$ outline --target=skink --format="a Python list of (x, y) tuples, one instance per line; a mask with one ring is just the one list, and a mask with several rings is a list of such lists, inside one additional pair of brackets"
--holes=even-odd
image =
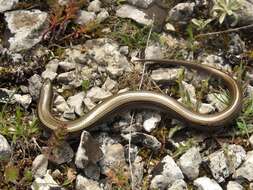
[(146, 108), (157, 109), (164, 111), (170, 114), (170, 116), (196, 128), (204, 130), (209, 129), (213, 129), (230, 124), (237, 117), (241, 110), (242, 104), (242, 93), (240, 88), (236, 81), (229, 75), (217, 69), (206, 65), (193, 63), (185, 61), (173, 60), (137, 60), (140, 62), (148, 62), (152, 65), (171, 66), (181, 66), (210, 74), (214, 77), (222, 79), (225, 85), (228, 89), (230, 93), (230, 104), (224, 111), (216, 113), (204, 115), (190, 110), (177, 101), (173, 98), (162, 94), (148, 91), (131, 91), (115, 95), (111, 97), (99, 104), (87, 114), (73, 121), (62, 121), (53, 116), (51, 112), (53, 93), (52, 82), (47, 78), (42, 86), (37, 110), (39, 119), (43, 125), (53, 130), (56, 130), (64, 126), (66, 131), (70, 133), (88, 129), (102, 122), (113, 114), (118, 112), (123, 109), (128, 108), (138, 108), (142, 107)]

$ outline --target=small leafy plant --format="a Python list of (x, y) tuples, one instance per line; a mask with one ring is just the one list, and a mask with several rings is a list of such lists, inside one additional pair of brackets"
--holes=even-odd
[(196, 18), (192, 19), (191, 21), (195, 26), (198, 31), (203, 30), (207, 27), (206, 26), (214, 19), (206, 19), (208, 20), (200, 19), (194, 19)]
[[(121, 45), (130, 47), (128, 48), (130, 49), (141, 49), (145, 48), (148, 37), (149, 36), (150, 26), (140, 27), (141, 26), (137, 24), (130, 20), (126, 19), (117, 19), (116, 24), (113, 24), (113, 32), (111, 33), (113, 38), (113, 39), (117, 40), (120, 44)], [(150, 38), (151, 40), (158, 41), (159, 39), (158, 35), (154, 32), (152, 32)]]
[(60, 6), (57, 2), (53, 1), (52, 2), (48, 0), (48, 4), (51, 8), (49, 20), (49, 25), (48, 29), (44, 32), (43, 37), (44, 40), (48, 40), (49, 42), (56, 41), (61, 41), (72, 38), (78, 38), (83, 34), (85, 34), (91, 30), (97, 27), (97, 23), (92, 23), (88, 26), (84, 25), (78, 25), (74, 24), (74, 20), (77, 18), (79, 10), (80, 10), (82, 6), (86, 4), (86, 0), (71, 0), (64, 6)]
[(90, 85), (90, 81), (88, 80), (83, 80), (82, 83), (82, 90), (85, 92), (87, 92), (88, 88), (89, 90)]
[(241, 8), (242, 2), (242, 0), (212, 0), (214, 1), (214, 5), (211, 12), (213, 14), (214, 18), (218, 18), (219, 23), (222, 24), (227, 16), (233, 16), (234, 18), (234, 22), (230, 25), (235, 26), (237, 24), (238, 20), (238, 16), (236, 12), (237, 10)]
[(26, 119), (20, 107), (18, 106), (16, 106), (15, 115), (12, 117), (11, 117), (4, 112), (6, 110), (2, 110), (0, 113), (0, 126), (1, 130), (0, 132), (1, 134), (10, 138), (11, 138), (14, 143), (19, 139), (26, 140), (30, 138), (38, 133), (39, 129), (37, 126), (38, 122), (36, 118), (34, 118), (31, 122)]

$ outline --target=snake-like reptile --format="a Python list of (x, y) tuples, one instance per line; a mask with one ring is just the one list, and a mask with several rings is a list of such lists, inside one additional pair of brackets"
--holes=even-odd
[(193, 63), (185, 61), (171, 60), (137, 60), (141, 62), (149, 62), (153, 64), (158, 64), (162, 66), (181, 66), (210, 74), (213, 77), (222, 79), (230, 94), (230, 103), (224, 111), (211, 114), (201, 114), (190, 110), (177, 101), (173, 98), (165, 95), (149, 91), (131, 91), (115, 95), (111, 97), (99, 104), (87, 114), (73, 121), (62, 121), (53, 116), (51, 112), (53, 93), (52, 83), (49, 79), (45, 80), (44, 84), (42, 85), (40, 97), (38, 105), (38, 116), (43, 125), (53, 130), (56, 130), (64, 126), (66, 130), (70, 133), (88, 129), (103, 121), (109, 117), (123, 109), (131, 107), (132, 108), (138, 108), (142, 107), (146, 108), (157, 109), (167, 112), (172, 117), (184, 122), (189, 126), (193, 126), (196, 128), (205, 130), (208, 129), (214, 129), (221, 126), (225, 126), (235, 120), (241, 110), (242, 104), (242, 92), (237, 82), (229, 75), (217, 69), (206, 65)]

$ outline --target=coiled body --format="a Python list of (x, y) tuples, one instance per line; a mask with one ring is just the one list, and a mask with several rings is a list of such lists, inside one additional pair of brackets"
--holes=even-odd
[(141, 62), (152, 62), (164, 66), (184, 66), (187, 68), (193, 69), (210, 74), (214, 77), (222, 79), (230, 93), (230, 104), (224, 111), (217, 113), (204, 115), (190, 110), (174, 99), (168, 96), (162, 94), (146, 91), (132, 91), (115, 95), (109, 98), (102, 103), (98, 105), (87, 114), (74, 121), (62, 121), (54, 117), (51, 113), (53, 91), (51, 82), (48, 78), (43, 84), (38, 105), (38, 116), (43, 125), (53, 130), (59, 129), (59, 128), (64, 126), (68, 133), (75, 132), (90, 128), (103, 121), (114, 113), (126, 108), (139, 108), (141, 107), (161, 110), (169, 113), (171, 117), (175, 118), (186, 123), (190, 126), (201, 129), (211, 129), (229, 124), (237, 117), (241, 109), (242, 101), (242, 93), (240, 88), (235, 80), (227, 74), (221, 71), (207, 65), (195, 64), (190, 62), (173, 60), (137, 60)]

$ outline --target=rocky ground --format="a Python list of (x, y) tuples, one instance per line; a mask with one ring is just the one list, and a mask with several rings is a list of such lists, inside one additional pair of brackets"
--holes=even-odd
[[(188, 0), (36, 0), (0, 0), (0, 161), (0, 189), (29, 189), (38, 190), (61, 189), (92, 190), (137, 190), (141, 189), (166, 190), (219, 190), (223, 189), (232, 190), (253, 189), (253, 111), (253, 76), (252, 72), (253, 54), (253, 0)], [(106, 98), (118, 93), (131, 90), (150, 90), (166, 94), (175, 98), (189, 108), (203, 114), (208, 114), (224, 110), (228, 104), (229, 96), (221, 81), (185, 68), (156, 68), (151, 70), (141, 63), (135, 62), (136, 58), (174, 59), (191, 61), (216, 67), (232, 75), (240, 84), (244, 93), (243, 109), (238, 119), (228, 126), (216, 131), (195, 130), (170, 117), (168, 113), (140, 109), (124, 111), (88, 131), (83, 131), (79, 138), (71, 138), (61, 129), (53, 133), (45, 129), (38, 120), (36, 110), (40, 89), (46, 77), (54, 82), (54, 114), (63, 120), (72, 120), (86, 114)]]

